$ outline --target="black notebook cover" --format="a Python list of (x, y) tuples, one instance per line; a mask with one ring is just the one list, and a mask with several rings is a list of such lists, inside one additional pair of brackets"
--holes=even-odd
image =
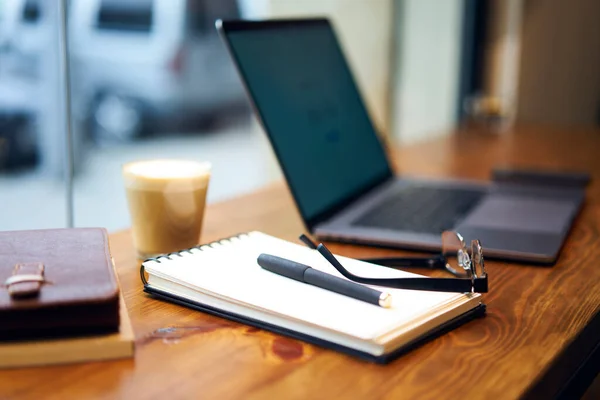
[(159, 299), (165, 300), (237, 322), (263, 329), (326, 348), (341, 352), (372, 362), (383, 364), (388, 363), (403, 354), (458, 327), (463, 324), (474, 319), (485, 315), (486, 307), (483, 303), (458, 317), (438, 326), (424, 335), (389, 353), (378, 356), (376, 356), (312, 336), (241, 315), (228, 312), (218, 309), (171, 294), (154, 288), (148, 284), (144, 284), (144, 291)]

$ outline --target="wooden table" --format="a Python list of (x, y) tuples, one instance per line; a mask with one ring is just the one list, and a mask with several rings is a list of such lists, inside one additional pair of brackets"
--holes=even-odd
[[(371, 364), (337, 353), (246, 326), (152, 299), (143, 294), (129, 231), (111, 235), (111, 243), (126, 302), (135, 329), (137, 350), (135, 359), (100, 363), (6, 371), (0, 372), (0, 398), (54, 399), (113, 398), (265, 398), (331, 398), (508, 399), (520, 397), (547, 398), (577, 387), (587, 387), (598, 371), (598, 346), (600, 337), (600, 132), (522, 129), (502, 136), (463, 132), (451, 137), (401, 149), (396, 155), (397, 167), (403, 173), (435, 177), (446, 176), (487, 179), (493, 165), (556, 167), (591, 171), (594, 180), (588, 191), (587, 204), (575, 224), (557, 266), (548, 268), (488, 261), (491, 292), (483, 297), (488, 306), (487, 315), (421, 347), (386, 366)], [(204, 237), (207, 241), (254, 229), (292, 240), (304, 229), (284, 184), (277, 184), (252, 194), (208, 207)], [(334, 252), (352, 256), (374, 256), (394, 253), (388, 250), (332, 244)]]

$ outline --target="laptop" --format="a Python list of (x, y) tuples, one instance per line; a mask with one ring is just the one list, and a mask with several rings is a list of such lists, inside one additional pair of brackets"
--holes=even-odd
[(295, 20), (239, 21), (217, 21), (217, 28), (225, 42), (244, 84), (256, 114), (268, 136), (303, 220), (310, 232), (321, 239), (415, 250), (437, 251), (441, 249), (441, 231), (456, 230), (469, 242), (476, 238), (482, 241), (487, 257), (552, 264), (555, 260), (584, 198), (584, 191), (579, 187), (511, 183), (495, 184), (457, 180), (431, 181), (404, 177), (395, 175), (366, 109), (332, 26), (327, 19), (301, 19)]

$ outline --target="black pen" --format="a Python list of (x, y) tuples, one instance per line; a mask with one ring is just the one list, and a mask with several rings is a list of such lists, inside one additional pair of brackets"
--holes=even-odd
[(309, 284), (353, 298), (359, 300), (387, 308), (391, 307), (392, 298), (389, 293), (379, 291), (323, 272), (312, 268), (306, 265), (276, 256), (262, 253), (258, 256), (257, 263), (264, 269), (277, 274), (305, 283)]

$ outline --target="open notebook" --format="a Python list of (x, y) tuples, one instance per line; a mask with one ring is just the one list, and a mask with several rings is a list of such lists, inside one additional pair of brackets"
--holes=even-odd
[[(342, 276), (317, 251), (258, 232), (251, 232), (224, 240), (144, 262), (142, 268), (148, 275), (144, 290), (154, 295), (207, 312), (266, 329), (379, 362), (385, 362), (426, 340), (445, 332), (485, 312), (480, 295), (403, 290), (373, 287), (392, 294), (392, 308), (383, 308), (278, 275), (261, 268), (256, 261), (259, 254), (266, 253), (296, 261), (337, 276)], [(356, 274), (373, 277), (400, 277), (421, 276), (339, 256), (338, 260), (348, 269)]]

